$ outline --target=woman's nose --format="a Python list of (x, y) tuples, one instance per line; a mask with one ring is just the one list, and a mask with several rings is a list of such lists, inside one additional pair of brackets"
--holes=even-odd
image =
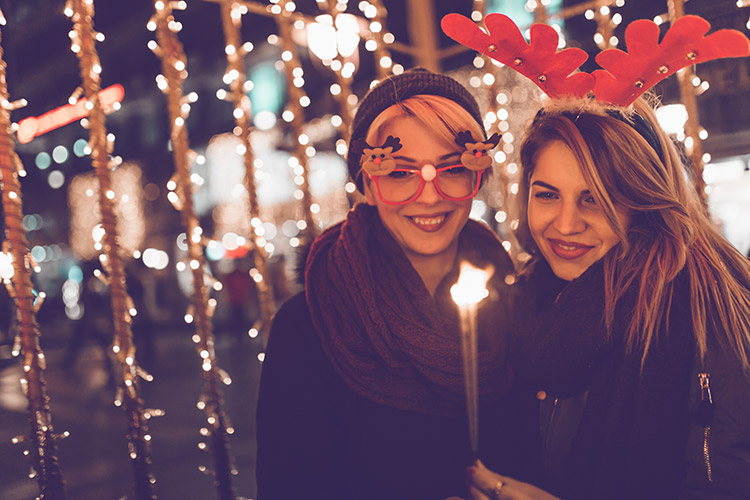
[(571, 234), (576, 234), (585, 230), (586, 226), (586, 222), (577, 205), (573, 203), (562, 203), (555, 219), (554, 226), (559, 233), (564, 235)]
[(422, 191), (415, 201), (423, 203), (431, 204), (436, 203), (442, 199), (436, 188), (434, 182), (436, 179), (431, 180), (433, 181), (426, 181)]

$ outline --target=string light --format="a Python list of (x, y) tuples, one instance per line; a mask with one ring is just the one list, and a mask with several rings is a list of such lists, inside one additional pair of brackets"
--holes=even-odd
[[(260, 220), (260, 210), (257, 197), (255, 161), (251, 140), (250, 124), (251, 106), (250, 98), (245, 93), (246, 84), (244, 62), (243, 57), (245, 53), (243, 48), (238, 51), (233, 47), (244, 47), (241, 38), (241, 14), (238, 6), (225, 3), (221, 5), (222, 23), (227, 48), (226, 52), (229, 72), (236, 72), (238, 76), (231, 84), (230, 89), (236, 111), (241, 110), (242, 114), (235, 114), (235, 120), (241, 142), (245, 171), (244, 182), (249, 204), (249, 216), (252, 221)], [(262, 322), (265, 329), (270, 329), (271, 320), (275, 307), (273, 301), (273, 294), (269, 280), (263, 280), (258, 286), (258, 296)], [(250, 240), (252, 244), (254, 264), (262, 276), (267, 273), (266, 261), (267, 257), (265, 248), (260, 242), (257, 234), (251, 231)], [(291, 74), (302, 74), (301, 65), (293, 69)], [(288, 62), (292, 60), (294, 54), (287, 50), (283, 54), (289, 54)]]
[[(683, 143), (690, 158), (690, 167), (693, 171), (693, 177), (695, 184), (695, 188), (705, 206), (707, 206), (706, 187), (703, 177), (704, 155), (702, 143), (700, 136), (701, 130), (697, 101), (697, 96), (706, 91), (709, 87), (708, 82), (702, 82), (695, 74), (694, 66), (689, 66), (677, 72), (677, 78), (679, 85), (681, 99), (687, 113), (687, 118), (684, 129), (685, 136)], [(684, 15), (684, 0), (674, 0), (667, 3), (669, 12), (661, 17), (667, 17), (672, 23)]]
[(114, 325), (113, 344), (120, 349), (115, 358), (118, 384), (115, 402), (126, 413), (128, 429), (128, 444), (131, 459), (137, 463), (134, 467), (135, 490), (137, 497), (145, 499), (153, 497), (153, 477), (150, 472), (150, 441), (144, 437), (149, 435), (138, 387), (138, 372), (135, 365), (135, 347), (132, 340), (124, 267), (120, 253), (119, 235), (117, 231), (112, 184), (112, 172), (122, 161), (111, 157), (114, 145), (114, 136), (107, 134), (103, 109), (96, 98), (101, 89), (100, 75), (102, 71), (95, 44), (98, 39), (103, 39), (93, 29), (94, 8), (92, 0), (68, 0), (65, 11), (73, 23), (73, 29), (69, 34), (71, 41), (71, 49), (78, 57), (84, 93), (87, 97), (90, 113), (88, 119), (90, 134), (91, 159), (99, 184), (99, 204), (104, 232), (100, 260), (109, 279)]
[[(40, 489), (40, 498), (47, 497), (65, 499), (64, 483), (57, 462), (57, 441), (67, 436), (54, 434), (53, 430), (44, 374), (46, 367), (46, 359), (39, 343), (40, 332), (35, 316), (44, 301), (45, 293), (38, 293), (36, 301), (31, 276), (32, 269), (38, 273), (38, 267), (29, 252), (23, 221), (22, 197), (19, 178), (26, 174), (15, 151), (9, 112), (25, 105), (25, 100), (9, 102), (2, 47), (0, 47), (0, 141), (0, 176), (3, 180), (2, 198), (6, 238), (3, 242), (0, 257), (0, 276), (16, 306), (18, 322), (18, 331), (12, 350), (13, 357), (22, 355), (24, 376), (21, 380), (22, 389), (29, 402), (29, 411), (32, 430), (28, 437), (30, 444), (22, 453), (31, 459), (31, 469), (30, 478), (36, 478)], [(17, 436), (11, 441), (16, 445), (26, 440), (25, 436)], [(0, 24), (5, 25), (5, 19), (0, 11)]]
[[(295, 71), (299, 73), (302, 67), (297, 54), (296, 47), (292, 39), (291, 32), (295, 18), (291, 15), (294, 11), (294, 3), (288, 0), (280, 0), (278, 6), (283, 7), (283, 15), (276, 15), (275, 18), (280, 35), (276, 38), (282, 45), (282, 53), (287, 52), (291, 55), (289, 61), (282, 61), (281, 64), (287, 76), (287, 82), (293, 82), (295, 78)], [(302, 177), (303, 182), (295, 192), (294, 197), (302, 202), (303, 217), (309, 229), (307, 237), (311, 240), (315, 235), (315, 225), (311, 211), (312, 199), (309, 186), (309, 179), (308, 156), (306, 147), (297, 141), (292, 157), (303, 169)], [(282, 119), (290, 123), (293, 133), (299, 138), (304, 132), (304, 125), (305, 119), (303, 107), (303, 102), (309, 102), (302, 86), (291, 85), (287, 84), (289, 98), (287, 109), (282, 113)]]
[[(168, 183), (168, 199), (181, 213), (185, 230), (184, 236), (188, 254), (188, 266), (192, 275), (193, 292), (192, 301), (184, 317), (186, 324), (195, 323), (196, 333), (193, 337), (201, 360), (204, 392), (201, 398), (207, 417), (215, 422), (210, 428), (201, 428), (201, 434), (210, 438), (215, 469), (212, 473), (218, 490), (220, 500), (234, 500), (236, 496), (232, 482), (233, 459), (230, 453), (226, 430), (230, 425), (223, 408), (223, 395), (216, 381), (224, 378), (217, 365), (211, 319), (217, 301), (208, 297), (209, 292), (205, 279), (203, 245), (209, 241), (204, 236), (194, 209), (192, 194), (203, 182), (201, 176), (191, 176), (189, 158), (195, 154), (190, 151), (185, 122), (191, 107), (186, 105), (197, 96), (183, 96), (183, 82), (187, 75), (183, 46), (177, 36), (179, 24), (173, 17), (171, 3), (155, 0), (152, 21), (155, 25), (158, 53), (161, 59), (164, 84), (159, 87), (165, 93), (172, 131), (172, 147), (175, 164), (175, 173)], [(233, 67), (228, 73), (231, 81), (239, 81), (241, 72)], [(226, 51), (234, 56), (238, 56), (236, 49)], [(240, 103), (239, 109), (250, 110), (245, 104)], [(184, 262), (179, 262), (178, 269), (186, 267)], [(225, 2), (221, 9), (230, 7)]]

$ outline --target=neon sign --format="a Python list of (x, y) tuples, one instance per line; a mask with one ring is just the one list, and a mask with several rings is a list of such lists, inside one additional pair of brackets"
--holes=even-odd
[[(68, 104), (55, 109), (37, 117), (29, 117), (20, 121), (17, 136), (19, 142), (23, 144), (28, 143), (36, 137), (89, 115), (90, 111), (86, 106), (89, 101), (85, 97), (80, 99), (74, 104)], [(100, 91), (98, 95), (100, 104), (104, 108), (109, 107), (117, 103), (121, 102), (124, 96), (124, 88), (119, 84), (114, 84)]]

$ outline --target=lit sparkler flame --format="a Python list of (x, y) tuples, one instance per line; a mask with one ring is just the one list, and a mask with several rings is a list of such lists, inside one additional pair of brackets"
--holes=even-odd
[(467, 262), (462, 262), (460, 268), (460, 272), (458, 282), (451, 287), (450, 291), (452, 299), (459, 307), (471, 304), (477, 304), (489, 295), (489, 291), (486, 288), (486, 283), (492, 275), (492, 269), (483, 270), (475, 267)]
[(467, 410), (468, 423), (471, 449), (474, 456), (478, 456), (478, 375), (477, 332), (477, 308), (479, 303), (490, 294), (485, 285), (493, 273), (493, 268), (483, 269), (476, 268), (467, 262), (462, 262), (457, 283), (452, 286), (450, 290), (452, 298), (459, 308), (461, 323), (461, 338)]

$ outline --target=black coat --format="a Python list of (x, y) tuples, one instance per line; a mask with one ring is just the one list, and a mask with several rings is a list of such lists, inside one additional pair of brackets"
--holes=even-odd
[[(304, 295), (300, 293), (284, 304), (277, 314), (270, 337), (263, 369), (257, 415), (258, 435), (258, 461), (257, 466), (258, 496), (259, 500), (307, 499), (346, 500), (388, 499), (433, 500), (456, 496), (466, 497), (465, 470), (472, 460), (465, 416), (439, 416), (401, 410), (375, 403), (351, 390), (335, 372), (323, 351), (312, 325)], [(533, 401), (529, 397), (522, 408), (518, 396), (512, 393), (493, 405), (480, 405), (480, 455), (483, 461), (497, 470), (529, 479), (522, 466), (528, 462), (527, 438), (519, 430), (533, 412)]]
[[(603, 322), (604, 298), (603, 264), (597, 263), (576, 280), (567, 285), (526, 330), (527, 344), (523, 380), (532, 383), (531, 389), (546, 391), (540, 425), (541, 445), (545, 459), (545, 473), (537, 483), (566, 499), (603, 499), (750, 498), (750, 379), (740, 371), (738, 359), (724, 352), (714, 341), (709, 345), (709, 366), (700, 366), (697, 362), (690, 305), (688, 276), (684, 272), (677, 276), (668, 320), (659, 326), (658, 343), (652, 347), (641, 371), (641, 352), (627, 353), (623, 340), (635, 299), (634, 294), (627, 294), (618, 306), (611, 335), (607, 337)], [(703, 448), (704, 427), (696, 423), (696, 411), (700, 396), (697, 374), (704, 370), (710, 371), (715, 411), (707, 447), (713, 478), (709, 484)], [(543, 264), (532, 279), (541, 290), (559, 289), (559, 282)]]

